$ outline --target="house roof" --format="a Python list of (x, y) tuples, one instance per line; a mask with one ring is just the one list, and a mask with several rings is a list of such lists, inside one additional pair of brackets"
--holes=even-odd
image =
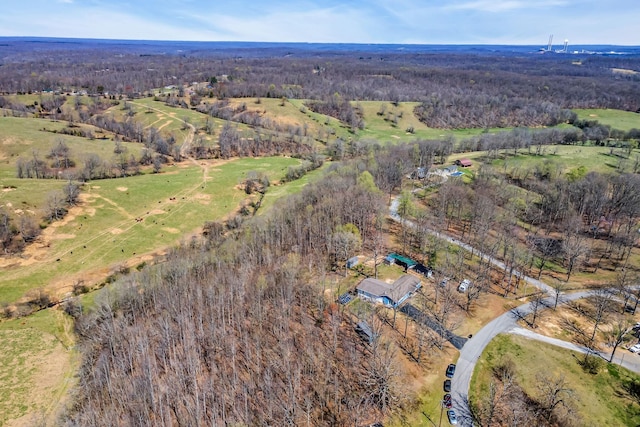
[(471, 160), (467, 158), (463, 158), (463, 159), (458, 160), (458, 163), (463, 166), (467, 166), (467, 167), (472, 165), (472, 161)]
[(395, 303), (396, 302), (409, 293), (413, 292), (419, 287), (420, 281), (417, 277), (410, 275), (405, 275), (397, 279), (393, 284), (389, 284), (380, 280), (371, 278), (366, 278), (357, 286), (357, 290), (379, 297), (387, 297)]
[(399, 301), (402, 297), (416, 290), (421, 281), (417, 277), (410, 275), (404, 275), (394, 282), (390, 290), (386, 294), (391, 300), (395, 302)]
[(372, 278), (366, 278), (357, 286), (357, 290), (369, 293), (369, 294), (381, 297), (385, 295), (388, 290), (391, 289), (392, 285), (380, 280)]

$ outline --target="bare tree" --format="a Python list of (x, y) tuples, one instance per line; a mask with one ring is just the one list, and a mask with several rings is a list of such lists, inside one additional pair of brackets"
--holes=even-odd
[(540, 313), (545, 307), (544, 300), (546, 297), (546, 292), (537, 292), (533, 297), (531, 302), (529, 306), (531, 310), (531, 319), (530, 326), (533, 328), (537, 327), (535, 325), (540, 315)]
[(612, 362), (616, 351), (619, 345), (623, 343), (626, 335), (631, 329), (631, 324), (626, 317), (619, 317), (616, 321), (612, 326), (612, 328), (604, 333), (606, 341), (607, 346), (611, 347), (612, 349), (611, 355), (609, 359), (610, 364)]
[(538, 400), (543, 417), (548, 421), (550, 421), (556, 409), (560, 406), (569, 407), (572, 401), (574, 393), (573, 389), (569, 387), (569, 383), (564, 376), (552, 377), (546, 373), (542, 372), (537, 376)]

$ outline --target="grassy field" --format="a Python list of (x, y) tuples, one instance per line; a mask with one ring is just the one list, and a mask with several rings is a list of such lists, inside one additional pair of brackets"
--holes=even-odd
[(597, 120), (600, 124), (608, 125), (615, 129), (626, 131), (634, 128), (636, 129), (640, 129), (640, 114), (632, 112), (608, 109), (575, 109), (574, 111), (580, 119), (587, 120)]
[(9, 321), (0, 322), (0, 340), (2, 347), (0, 354), (0, 426), (11, 420), (18, 425), (36, 425), (45, 419), (47, 425), (54, 425), (54, 419), (66, 400), (65, 395), (74, 382), (73, 373), (77, 365), (77, 355), (73, 349), (74, 342), (72, 321), (58, 310), (51, 309), (42, 311), (28, 317)]
[(640, 377), (616, 365), (604, 366), (597, 375), (586, 374), (578, 363), (578, 359), (573, 352), (518, 336), (500, 335), (493, 340), (481, 357), (471, 380), (470, 401), (474, 404), (486, 396), (493, 369), (496, 365), (504, 362), (505, 358), (510, 358), (516, 366), (515, 380), (530, 396), (537, 396), (538, 390), (537, 383), (540, 373), (548, 374), (556, 378), (563, 376), (573, 391), (571, 402), (580, 418), (580, 425), (601, 426), (637, 426), (640, 422), (640, 402), (628, 392), (628, 385), (640, 382)]
[[(559, 145), (555, 146), (545, 146), (543, 155), (529, 155), (522, 151), (517, 156), (507, 155), (492, 161), (493, 165), (500, 168), (506, 168), (506, 170), (517, 168), (521, 169), (528, 168), (532, 170), (538, 166), (547, 165), (561, 173), (565, 173), (583, 166), (588, 171), (594, 171), (604, 173), (608, 173), (616, 171), (620, 165), (620, 158), (610, 154), (611, 148), (607, 147), (568, 145)], [(481, 152), (463, 156), (469, 157), (471, 159), (485, 157)], [(452, 156), (451, 159), (455, 160), (459, 156)], [(627, 162), (626, 166), (629, 167), (630, 163)], [(638, 149), (633, 151), (638, 154)], [(536, 151), (532, 148), (532, 152)]]
[[(5, 260), (3, 276), (0, 286), (0, 301), (14, 301), (31, 289), (53, 285), (57, 289), (70, 290), (75, 282), (87, 276), (87, 272), (100, 272), (101, 276), (125, 262), (143, 262), (143, 255), (174, 244), (184, 236), (195, 231), (207, 220), (219, 220), (236, 211), (247, 196), (239, 186), (249, 171), (265, 172), (272, 180), (279, 180), (289, 166), (298, 164), (299, 160), (283, 157), (250, 158), (199, 164), (195, 165), (187, 163), (165, 168), (161, 174), (149, 174), (125, 178), (94, 181), (86, 185), (79, 206), (72, 209), (67, 217), (44, 230), (42, 242), (33, 246), (20, 258)], [(298, 183), (293, 183), (292, 190), (285, 190), (287, 185), (283, 186), (283, 192), (294, 191)]]

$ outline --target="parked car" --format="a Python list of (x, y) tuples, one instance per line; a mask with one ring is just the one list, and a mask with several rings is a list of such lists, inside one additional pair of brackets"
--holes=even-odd
[(629, 351), (633, 353), (637, 353), (640, 352), (640, 343), (638, 343), (628, 348)]
[(446, 370), (446, 377), (451, 378), (453, 377), (455, 372), (456, 366), (455, 364), (449, 364)]
[(444, 395), (443, 400), (443, 404), (447, 409), (451, 409), (452, 407), (452, 398), (451, 394), (448, 393)]
[(441, 287), (445, 287), (450, 279), (447, 277), (446, 277), (442, 279), (439, 284)]
[(448, 379), (444, 381), (444, 387), (443, 387), (445, 392), (448, 393), (451, 391), (451, 380)]
[(466, 279), (464, 279), (460, 284), (458, 287), (458, 292), (459, 292), (463, 293), (467, 291), (468, 288), (471, 284), (470, 280)]
[(452, 409), (451, 409), (447, 411), (447, 416), (450, 424), (453, 425), (457, 425), (458, 423), (456, 415), (454, 410)]

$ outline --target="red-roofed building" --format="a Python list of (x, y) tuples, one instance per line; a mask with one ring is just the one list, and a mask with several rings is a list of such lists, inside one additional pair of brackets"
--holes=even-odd
[(468, 167), (472, 166), (472, 163), (470, 159), (464, 158), (462, 159), (456, 160), (455, 163), (457, 166), (464, 167)]

